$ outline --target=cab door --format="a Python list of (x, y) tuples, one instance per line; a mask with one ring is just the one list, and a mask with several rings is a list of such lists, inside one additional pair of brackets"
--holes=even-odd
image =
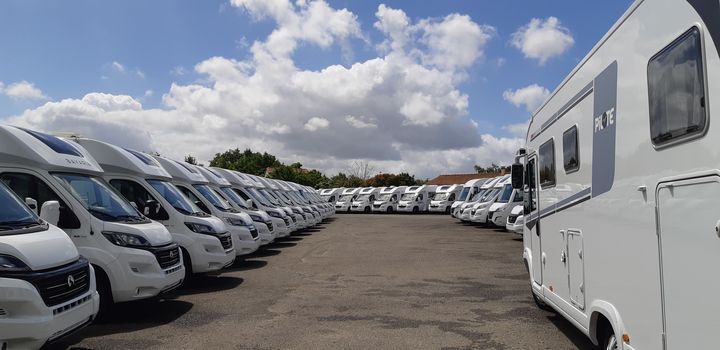
[(720, 176), (708, 176), (704, 177), (659, 184), (657, 191), (657, 214), (660, 248), (662, 292), (666, 341), (666, 349), (679, 349), (691, 347), (701, 349), (717, 348), (720, 338), (720, 304), (716, 301), (720, 293), (720, 280), (717, 276), (717, 270), (720, 265)]
[(525, 218), (524, 243), (530, 250), (532, 254), (532, 266), (531, 271), (532, 279), (537, 285), (541, 286), (543, 282), (542, 275), (542, 251), (540, 235), (541, 234), (538, 205), (539, 201), (538, 195), (537, 174), (537, 154), (530, 154), (528, 158), (525, 177), (524, 214)]

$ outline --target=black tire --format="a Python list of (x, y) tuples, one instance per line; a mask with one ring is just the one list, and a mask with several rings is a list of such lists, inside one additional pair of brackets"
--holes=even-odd
[(414, 213), (419, 213), (419, 207), (415, 206), (412, 211)]
[(391, 212), (392, 214), (394, 210), (392, 206), (389, 206), (386, 211), (386, 212), (391, 214)]
[(449, 207), (446, 207), (445, 212), (446, 215), (450, 215), (451, 213), (451, 207), (447, 206)]
[(182, 255), (183, 259), (183, 265), (185, 269), (184, 279), (183, 280), (182, 284), (185, 285), (192, 279), (193, 272), (192, 267), (192, 262), (188, 252), (183, 248), (181, 248)]
[(109, 278), (104, 270), (96, 265), (92, 265), (95, 272), (96, 284), (96, 288), (98, 293), (100, 297), (100, 303), (98, 313), (96, 317), (100, 320), (106, 317), (112, 307), (114, 303), (111, 284)]
[(611, 326), (607, 326), (603, 332), (602, 337), (599, 341), (601, 350), (617, 350), (619, 347), (619, 341), (614, 331)]
[(369, 206), (364, 208), (364, 213), (369, 213), (371, 212), (371, 208)]

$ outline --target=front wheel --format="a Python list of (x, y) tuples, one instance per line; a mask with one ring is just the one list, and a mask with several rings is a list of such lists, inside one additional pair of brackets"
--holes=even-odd
[(369, 207), (365, 207), (364, 211), (365, 213), (369, 213), (371, 212), (371, 208)]
[(614, 331), (610, 328), (606, 331), (606, 335), (603, 337), (603, 341), (601, 344), (601, 349), (606, 350), (615, 350), (619, 349), (617, 338)]
[(413, 207), (412, 213), (413, 211), (413, 213), (417, 213), (419, 212), (419, 208), (417, 207)]
[(183, 265), (185, 269), (184, 279), (183, 280), (183, 284), (185, 284), (189, 283), (192, 278), (193, 273), (192, 268), (192, 264), (191, 259), (188, 252), (185, 249), (181, 248), (181, 250), (183, 258)]
[(549, 307), (546, 303), (539, 299), (535, 293), (534, 293), (531, 288), (531, 294), (534, 302), (539, 309), (546, 311), (552, 311), (551, 307)]
[(387, 210), (385, 211), (388, 213), (393, 213), (393, 208), (392, 206), (388, 206)]
[(446, 207), (445, 212), (446, 215), (450, 215), (451, 213), (451, 209), (450, 207)]

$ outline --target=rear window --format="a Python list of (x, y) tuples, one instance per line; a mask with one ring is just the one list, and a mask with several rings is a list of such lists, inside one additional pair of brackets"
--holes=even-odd
[(700, 134), (706, 129), (706, 113), (704, 79), (700, 32), (695, 26), (653, 57), (648, 64), (648, 88), (650, 127), (652, 142), (656, 145), (662, 145), (679, 138), (688, 137), (695, 134)]

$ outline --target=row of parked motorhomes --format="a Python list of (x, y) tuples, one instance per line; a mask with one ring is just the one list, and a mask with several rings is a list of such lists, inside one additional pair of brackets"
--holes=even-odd
[(523, 190), (512, 189), (510, 174), (493, 178), (481, 178), (470, 180), (464, 184), (444, 185), (396, 186), (384, 187), (336, 188), (320, 189), (320, 196), (326, 201), (334, 205), (336, 212), (381, 213), (393, 213), (397, 212), (416, 213), (424, 212), (449, 214), (464, 222), (501, 227), (522, 235), (522, 216)]
[(216, 273), (232, 264), (234, 260), (295, 231), (315, 225), (334, 213), (334, 207), (321, 199), (315, 190), (298, 184), (259, 177), (225, 169), (203, 167), (141, 152), (86, 138), (62, 138), (23, 128), (0, 125), (0, 349), (37, 348), (88, 325), (111, 304), (149, 298), (171, 290), (192, 278), (193, 274)]

